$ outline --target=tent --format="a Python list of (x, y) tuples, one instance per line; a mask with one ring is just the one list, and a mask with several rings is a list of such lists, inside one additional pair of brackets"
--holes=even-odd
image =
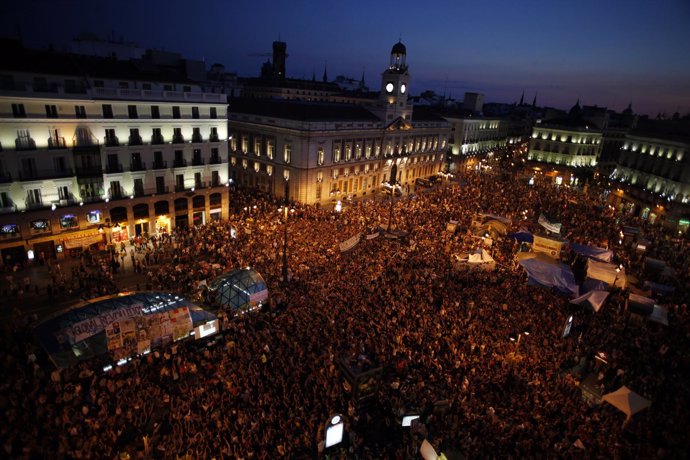
[(597, 312), (601, 309), (609, 294), (609, 292), (604, 290), (591, 290), (585, 294), (570, 301), (571, 304), (587, 305)]
[(628, 419), (637, 413), (647, 408), (651, 405), (651, 401), (650, 401), (635, 393), (625, 386), (623, 386), (615, 391), (602, 396), (601, 400), (607, 402), (626, 414)]
[(495, 261), (485, 249), (479, 249), (471, 254), (466, 253), (458, 255), (454, 255), (454, 265), (456, 269), (472, 269), (477, 268), (486, 271), (491, 271), (495, 270), (496, 265)]
[(529, 275), (529, 283), (541, 286), (554, 288), (560, 292), (572, 295), (577, 295), (579, 291), (572, 271), (568, 265), (559, 262), (542, 253), (519, 253), (517, 258), (520, 265), (524, 267)]
[(509, 236), (513, 238), (519, 242), (520, 243), (533, 243), (534, 239), (534, 235), (526, 230), (522, 229), (517, 232), (511, 233)]
[(492, 214), (484, 213), (480, 213), (479, 215), (483, 220), (485, 222), (492, 220), (501, 222), (505, 224), (506, 225), (510, 225), (511, 221), (510, 219), (505, 217)]
[(613, 256), (613, 251), (602, 248), (591, 246), (576, 244), (571, 242), (570, 247), (575, 253), (580, 255), (595, 259), (600, 261), (609, 263), (612, 262)]
[(644, 283), (642, 289), (646, 291), (650, 291), (656, 294), (665, 295), (671, 295), (675, 291), (675, 287), (653, 282), (647, 280)]
[(590, 278), (586, 278), (580, 287), (580, 293), (584, 293), (597, 290), (602, 291), (608, 291), (608, 284), (603, 281), (595, 279)]
[(649, 320), (668, 326), (669, 325), (668, 318), (668, 312), (665, 308), (655, 304), (652, 312), (649, 318)]
[(653, 299), (637, 294), (629, 293), (627, 302), (628, 308), (631, 312), (646, 316), (650, 315), (653, 313), (655, 302)]
[(625, 273), (625, 269), (615, 265), (603, 262), (600, 262), (593, 259), (588, 259), (586, 273), (586, 277), (589, 278), (604, 281), (609, 287), (619, 287), (623, 289), (627, 286), (627, 279)]

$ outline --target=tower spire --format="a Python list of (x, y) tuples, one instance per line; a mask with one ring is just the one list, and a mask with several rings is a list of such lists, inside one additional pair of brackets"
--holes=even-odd
[(323, 76), (322, 78), (323, 82), (328, 82), (327, 69), (327, 61), (324, 66), (324, 71)]
[(536, 108), (537, 94), (535, 91), (535, 95), (533, 99), (532, 106), (534, 108)]
[(521, 97), (519, 102), (519, 106), (522, 106), (524, 103), (524, 89), (523, 89)]

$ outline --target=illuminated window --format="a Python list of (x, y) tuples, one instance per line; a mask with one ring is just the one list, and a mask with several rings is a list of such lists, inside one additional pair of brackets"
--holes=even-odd
[(274, 141), (271, 139), (270, 138), (267, 142), (267, 154), (268, 158), (272, 160), (274, 157)]
[(355, 149), (355, 158), (359, 160), (361, 158), (362, 154), (362, 148), (361, 144), (356, 144)]
[(337, 147), (334, 147), (334, 162), (339, 162), (341, 157), (340, 147), (339, 146), (335, 146)]
[(269, 176), (271, 176), (273, 172), (273, 166), (269, 164), (269, 165), (266, 166), (266, 171)]
[(287, 165), (288, 164), (291, 162), (291, 151), (292, 151), (290, 143), (286, 143), (284, 149), (284, 161)]
[(260, 156), (261, 152), (261, 140), (260, 138), (256, 138), (254, 144), (254, 153), (258, 156)]
[(241, 141), (241, 151), (246, 154), (248, 151), (248, 137), (243, 135)]
[(351, 146), (348, 144), (346, 144), (345, 149), (345, 160), (347, 161), (351, 160)]
[(324, 161), (324, 151), (320, 146), (317, 152), (317, 163), (318, 165), (322, 165)]

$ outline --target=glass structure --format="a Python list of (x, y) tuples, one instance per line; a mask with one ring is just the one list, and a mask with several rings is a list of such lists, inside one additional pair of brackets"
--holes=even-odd
[(208, 284), (207, 302), (225, 310), (229, 310), (238, 313), (259, 308), (264, 301), (268, 298), (268, 292), (266, 283), (260, 274), (251, 268), (243, 268), (234, 270), (218, 277)]
[(183, 307), (188, 307), (193, 327), (200, 326), (217, 319), (215, 315), (186, 299), (175, 294), (160, 292), (138, 292), (134, 293), (123, 293), (94, 299), (80, 303), (49, 316), (33, 326), (33, 331), (38, 341), (58, 368), (67, 368), (79, 362), (106, 355), (109, 351), (105, 328), (116, 322), (123, 322), (128, 319), (137, 318), (174, 311)]

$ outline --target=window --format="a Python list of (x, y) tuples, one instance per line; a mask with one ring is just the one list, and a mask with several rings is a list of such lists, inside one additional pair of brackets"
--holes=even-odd
[(199, 119), (199, 108), (195, 106), (196, 107), (192, 107), (192, 118), (197, 119)]
[(317, 152), (317, 163), (318, 165), (322, 165), (324, 161), (324, 152), (323, 148), (320, 147)]
[(210, 138), (209, 136), (209, 141), (213, 142), (217, 142), (219, 141), (218, 130), (217, 132), (217, 127), (211, 127)]
[(65, 158), (63, 157), (55, 157), (53, 160), (54, 164), (54, 168), (57, 173), (62, 173), (66, 172), (66, 165)]
[(181, 128), (173, 128), (173, 142), (176, 143), (182, 143), (184, 142), (184, 138), (181, 131)]
[(290, 143), (286, 143), (284, 149), (284, 161), (287, 165), (288, 164), (291, 162), (291, 152), (292, 150), (291, 145)]
[(345, 149), (345, 160), (347, 161), (351, 160), (351, 146), (348, 144), (346, 144)]
[(14, 103), (16, 104), (12, 104), (12, 107), (13, 117), (18, 118), (25, 118), (26, 114), (24, 104), (18, 104)]
[(46, 116), (49, 118), (56, 118), (58, 117), (56, 105), (50, 105), (46, 104), (45, 107), (46, 112)]
[(216, 119), (217, 117), (217, 109), (215, 107), (211, 107), (210, 110), (210, 118), (212, 119)]
[(112, 105), (110, 104), (103, 104), (102, 106), (103, 118), (110, 119), (114, 118), (113, 117), (113, 112)]
[(151, 118), (154, 119), (160, 119), (160, 110), (159, 106), (154, 106), (151, 106)]
[(130, 119), (137, 119), (138, 117), (137, 109), (136, 105), (128, 105), (128, 115)]
[(110, 197), (117, 198), (119, 198), (123, 196), (123, 194), (121, 186), (119, 181), (111, 181), (110, 184)]
[(143, 142), (141, 137), (139, 133), (139, 129), (137, 128), (132, 128), (134, 129), (130, 129), (129, 144), (130, 145), (142, 145)]
[(76, 118), (86, 118), (86, 115), (85, 106), (75, 106), (75, 114)]
[(246, 154), (248, 150), (248, 137), (246, 136), (242, 136), (241, 145), (241, 151)]
[(257, 137), (254, 141), (254, 153), (258, 156), (262, 155), (261, 154), (261, 139)]
[(164, 85), (164, 91), (173, 91), (173, 86), (171, 85), (168, 84)]
[(127, 82), (120, 81), (118, 84), (118, 88), (123, 89), (128, 89), (129, 87), (129, 83)]
[(150, 83), (143, 83), (142, 85), (142, 89), (145, 90), (151, 90), (152, 88)]
[(196, 127), (194, 128), (193, 129), (192, 138), (192, 142), (197, 143), (202, 142), (202, 140), (203, 140), (200, 132), (200, 128)]
[(183, 86), (183, 92), (191, 92), (191, 86)]
[(163, 176), (156, 176), (155, 180), (156, 182), (156, 193), (164, 193), (166, 192), (165, 187), (165, 177)]
[(42, 204), (41, 190), (39, 189), (31, 189), (27, 191), (27, 197), (26, 201), (29, 206), (37, 206)]
[(68, 186), (59, 186), (57, 187), (58, 191), (58, 194), (59, 200), (65, 200), (69, 199), (69, 190)]
[(220, 178), (219, 171), (212, 171), (211, 181), (212, 181), (211, 185), (213, 186), (217, 186), (220, 185)]
[(151, 143), (154, 144), (163, 144), (164, 140), (162, 135), (161, 128), (153, 128), (152, 131), (152, 139)]
[(134, 180), (134, 195), (137, 196), (143, 196), (144, 192), (143, 179), (139, 178), (135, 179)]
[(272, 160), (274, 157), (274, 141), (271, 139), (269, 139), (267, 143), (267, 154), (268, 158)]
[(337, 163), (338, 162), (340, 161), (341, 157), (341, 155), (340, 146), (334, 146), (333, 155), (333, 161)]
[(95, 88), (103, 88), (104, 86), (104, 81), (102, 80), (94, 80), (93, 84)]
[(180, 107), (178, 106), (174, 106), (172, 107), (173, 117), (175, 119), (179, 119), (181, 118)]

